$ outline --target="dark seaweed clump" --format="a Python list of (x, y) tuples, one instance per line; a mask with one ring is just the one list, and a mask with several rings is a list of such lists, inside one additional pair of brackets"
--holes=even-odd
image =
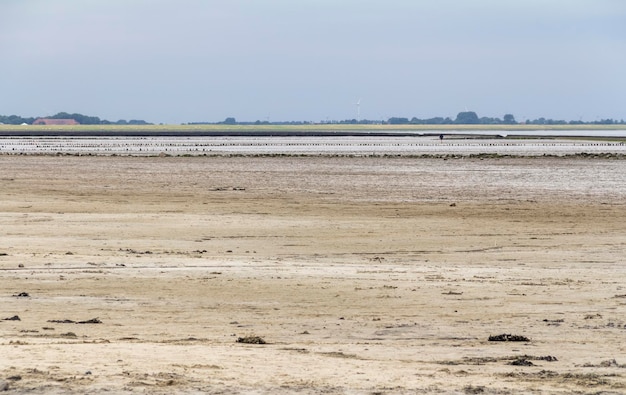
[(528, 342), (531, 340), (530, 339), (524, 336), (519, 335), (505, 334), (501, 334), (499, 335), (493, 335), (489, 336), (488, 340), (491, 341), (496, 341), (505, 342), (509, 341), (514, 342)]
[(239, 337), (237, 340), (238, 343), (255, 344), (266, 344), (266, 341), (262, 338), (258, 336), (247, 336), (245, 337)]

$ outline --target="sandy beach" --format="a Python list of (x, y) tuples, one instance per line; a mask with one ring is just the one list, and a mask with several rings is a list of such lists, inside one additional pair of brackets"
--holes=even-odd
[(587, 157), (475, 158), (349, 157), (163, 157), (3, 156), (0, 162), (0, 388), (15, 394), (107, 393), (402, 394), (425, 393), (491, 394), (626, 393), (626, 160)]

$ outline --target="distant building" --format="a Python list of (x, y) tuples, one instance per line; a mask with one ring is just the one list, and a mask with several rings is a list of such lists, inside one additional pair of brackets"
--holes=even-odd
[(37, 118), (33, 123), (33, 125), (79, 125), (79, 124), (76, 120), (72, 119), (62, 119), (42, 118)]

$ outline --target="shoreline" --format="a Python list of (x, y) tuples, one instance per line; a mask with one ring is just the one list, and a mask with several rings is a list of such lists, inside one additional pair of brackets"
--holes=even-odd
[(375, 137), (371, 136), (315, 137), (184, 137), (22, 137), (0, 138), (0, 154), (40, 154), (165, 156), (210, 156), (233, 155), (266, 156), (369, 156), (441, 157), (445, 158), (457, 156), (462, 157), (475, 156), (490, 157), (561, 156), (580, 155), (602, 156), (619, 158), (626, 155), (626, 145), (623, 141), (594, 138), (578, 138), (574, 139), (560, 138), (529, 138), (523, 139), (501, 138), (446, 138), (442, 140), (437, 137)]

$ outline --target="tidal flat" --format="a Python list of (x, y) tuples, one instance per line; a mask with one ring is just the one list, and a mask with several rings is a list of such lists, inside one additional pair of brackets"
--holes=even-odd
[(626, 389), (626, 293), (624, 255), (626, 248), (626, 160), (591, 156), (564, 156), (423, 158), (398, 156), (102, 156), (0, 155), (0, 381), (13, 393), (291, 393), (474, 393), (497, 394), (538, 393), (623, 393)]

